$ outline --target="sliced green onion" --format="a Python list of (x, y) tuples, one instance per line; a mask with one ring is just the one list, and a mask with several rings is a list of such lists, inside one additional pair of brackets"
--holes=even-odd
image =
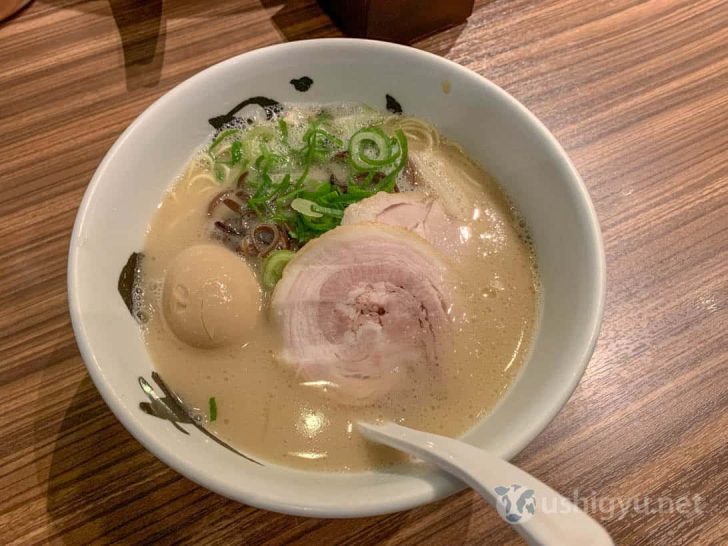
[(226, 174), (224, 169), (221, 165), (217, 164), (216, 164), (214, 168), (215, 177), (219, 182), (223, 182), (225, 180)]
[(278, 120), (278, 125), (282, 135), (285, 140), (287, 141), (288, 137), (288, 126), (285, 120), (281, 119)]
[(216, 421), (217, 417), (217, 405), (215, 397), (210, 397), (209, 400), (209, 418), (210, 422), (212, 422)]
[[(373, 167), (379, 167), (388, 165), (394, 162), (399, 154), (399, 151), (392, 145), (392, 141), (380, 128), (363, 128), (356, 132), (352, 137), (350, 141), (348, 150), (350, 159), (354, 167), (360, 170), (369, 170)], [(375, 151), (373, 156), (367, 155), (366, 150), (364, 148), (366, 143), (371, 143)]]
[(332, 185), (328, 182), (324, 182), (319, 184), (313, 192), (309, 192), (313, 197), (318, 198), (327, 194), (331, 191)]
[(408, 143), (406, 137), (401, 129), (398, 129), (395, 133), (395, 137), (399, 151), (399, 161), (395, 169), (391, 171), (388, 175), (377, 184), (374, 189), (374, 193), (381, 191), (393, 192), (397, 177), (402, 170), (406, 167), (408, 159)]
[(238, 132), (238, 129), (230, 129), (220, 132), (217, 137), (213, 141), (208, 148), (208, 152), (212, 154), (219, 145), (228, 137)]
[(273, 185), (271, 177), (264, 173), (262, 177), (262, 182), (258, 186), (253, 196), (248, 199), (248, 206), (255, 211), (258, 216), (262, 216), (262, 215), (257, 205), (264, 204), (267, 200), (268, 189)]
[(264, 286), (271, 289), (274, 287), (281, 278), (285, 267), (295, 254), (293, 251), (287, 250), (279, 250), (271, 253), (267, 256), (263, 264), (263, 269), (262, 278)]
[(268, 126), (258, 126), (250, 129), (245, 132), (242, 142), (246, 157), (254, 157), (260, 153), (260, 145), (254, 146), (257, 141), (268, 142), (276, 137), (276, 133), (274, 129)]
[(276, 200), (276, 204), (280, 206), (284, 206), (288, 201), (294, 198), (301, 193), (306, 190), (303, 188), (297, 187), (288, 193), (283, 195)]
[(325, 139), (328, 143), (319, 143), (320, 147), (328, 149), (332, 148), (341, 147), (343, 146), (343, 141), (331, 133), (323, 129), (319, 128), (315, 132), (317, 142), (319, 137)]
[[(228, 129), (219, 133), (208, 149), (215, 178), (223, 182), (246, 168), (248, 175), (244, 182), (245, 192), (250, 195), (246, 204), (262, 220), (284, 226), (290, 236), (302, 244), (339, 225), (346, 209), (350, 204), (374, 195), (378, 191), (394, 191), (397, 178), (407, 164), (407, 141), (401, 129), (390, 136), (379, 127), (371, 126), (360, 129), (346, 142), (342, 142), (335, 127), (326, 125), (323, 115), (310, 121), (303, 137), (303, 146), (299, 149), (291, 148), (288, 139), (291, 127), (284, 119), (278, 119), (277, 124), (254, 127), (246, 130)], [(321, 181), (309, 176), (315, 167), (333, 159), (342, 151), (341, 156), (346, 158), (347, 189), (343, 190), (328, 181)], [(278, 280), (275, 276), (266, 284), (272, 286)], [(226, 151), (219, 152), (223, 145)]]
[(267, 200), (271, 201), (276, 198), (280, 194), (286, 191), (290, 185), (290, 178), (291, 178), (290, 174), (286, 174), (282, 180), (277, 184), (274, 187), (273, 191), (267, 196)]
[(321, 206), (314, 203), (311, 207), (311, 211), (324, 214), (327, 214), (335, 217), (342, 218), (344, 213), (342, 210), (328, 207)]
[(323, 233), (339, 225), (340, 222), (338, 218), (334, 218), (329, 216), (324, 216), (320, 218), (312, 218), (305, 215), (299, 215), (300, 218), (305, 226), (318, 234)]
[(320, 212), (314, 211), (313, 208), (317, 204), (307, 199), (300, 198), (296, 198), (290, 203), (290, 207), (294, 210), (305, 216), (315, 218), (319, 218), (324, 215)]
[(318, 127), (318, 121), (309, 127), (303, 137), (304, 146), (300, 150), (296, 150), (296, 154), (301, 158), (300, 160), (303, 167), (303, 173), (298, 177), (298, 182), (304, 182), (311, 166), (315, 163), (325, 160), (339, 148), (343, 147), (343, 142), (337, 137), (325, 130)]
[(231, 156), (230, 165), (233, 166), (237, 164), (241, 161), (242, 157), (241, 149), (243, 144), (237, 140), (232, 143), (230, 151)]

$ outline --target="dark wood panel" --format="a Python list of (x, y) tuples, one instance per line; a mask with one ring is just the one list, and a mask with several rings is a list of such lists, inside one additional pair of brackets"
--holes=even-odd
[[(619, 544), (728, 543), (728, 78), (728, 4), (723, 0), (612, 0), (495, 0), (478, 2), (469, 23), (419, 42), (417, 46), (455, 60), (495, 81), (531, 108), (561, 140), (589, 187), (602, 222), (607, 253), (609, 286), (604, 326), (594, 358), (569, 404), (515, 462), (569, 496), (602, 502), (585, 508), (601, 520)], [(112, 542), (430, 544), (518, 543), (517, 535), (470, 491), (410, 512), (363, 520), (331, 521), (282, 516), (232, 503), (183, 479), (144, 450), (113, 417), (89, 380), (75, 346), (66, 305), (65, 274), (67, 248), (75, 212), (90, 177), (108, 147), (133, 118), (167, 90), (199, 70), (238, 53), (280, 41), (341, 35), (313, 1), (195, 0), (106, 1), (38, 0), (0, 28), (0, 401), (0, 544)], [(700, 495), (699, 511), (646, 513), (634, 508), (610, 515), (609, 503)]]

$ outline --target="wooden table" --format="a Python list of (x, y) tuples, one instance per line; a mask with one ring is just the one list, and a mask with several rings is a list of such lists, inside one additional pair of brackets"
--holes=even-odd
[[(590, 367), (570, 401), (545, 431), (515, 459), (516, 463), (572, 498), (601, 520), (619, 544), (728, 544), (728, 3), (724, 0), (498, 0), (478, 2), (469, 22), (416, 45), (457, 61), (498, 83), (534, 111), (563, 143), (591, 191), (603, 227), (609, 272), (607, 307), (601, 337)], [(196, 0), (38, 0), (0, 28), (0, 429), (0, 544), (110, 542), (271, 543), (517, 543), (518, 535), (470, 491), (407, 513), (359, 520), (331, 521), (283, 516), (243, 506), (206, 491), (166, 467), (137, 443), (115, 419), (89, 380), (73, 339), (66, 303), (66, 254), (76, 209), (95, 167), (120, 132), (158, 96), (204, 67), (244, 51), (286, 40), (340, 35), (327, 17), (312, 1)]]

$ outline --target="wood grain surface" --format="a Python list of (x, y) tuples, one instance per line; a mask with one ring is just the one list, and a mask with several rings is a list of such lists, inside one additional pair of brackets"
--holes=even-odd
[[(569, 497), (576, 495), (586, 510), (602, 521), (618, 544), (728, 544), (728, 2), (724, 0), (481, 0), (468, 23), (415, 45), (454, 60), (495, 81), (534, 111), (564, 144), (589, 188), (602, 223), (608, 262), (608, 298), (602, 333), (591, 366), (568, 404), (542, 434), (514, 461)], [(282, 516), (234, 503), (201, 488), (165, 466), (137, 443), (115, 419), (89, 380), (73, 339), (66, 302), (66, 252), (76, 210), (94, 169), (120, 132), (155, 99), (184, 79), (215, 62), (258, 47), (288, 40), (340, 35), (328, 18), (313, 1), (195, 0), (37, 0), (0, 28), (0, 544), (119, 542), (374, 544), (480, 544), (519, 543), (516, 533), (470, 491), (432, 505), (386, 517), (335, 521)]]

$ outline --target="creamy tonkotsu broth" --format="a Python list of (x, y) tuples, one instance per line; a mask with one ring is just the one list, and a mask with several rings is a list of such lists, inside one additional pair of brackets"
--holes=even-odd
[(532, 250), (514, 209), (494, 181), (427, 122), (354, 105), (286, 106), (264, 118), (224, 129), (191, 162), (163, 200), (151, 222), (145, 244), (141, 280), (144, 297), (136, 304), (149, 318), (142, 328), (153, 362), (162, 379), (209, 431), (244, 454), (262, 461), (313, 470), (360, 470), (380, 467), (405, 460), (395, 451), (366, 442), (356, 430), (356, 421), (391, 420), (414, 428), (458, 437), (490, 411), (512, 383), (529, 350), (537, 317), (538, 285)]

